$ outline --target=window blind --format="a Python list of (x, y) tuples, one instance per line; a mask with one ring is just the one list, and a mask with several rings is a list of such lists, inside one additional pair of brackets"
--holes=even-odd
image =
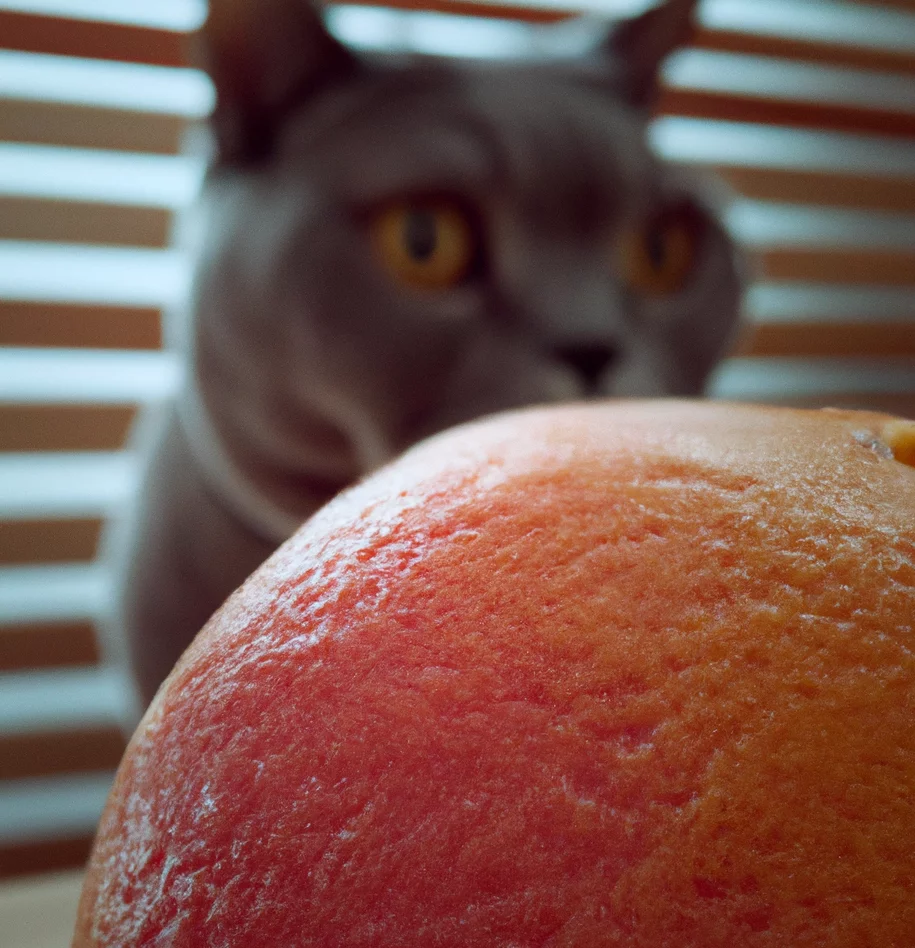
[[(96, 556), (102, 522), (131, 496), (138, 467), (125, 439), (139, 405), (167, 394), (177, 382), (177, 364), (162, 347), (161, 312), (187, 284), (188, 264), (167, 242), (172, 215), (193, 199), (204, 172), (199, 160), (182, 153), (183, 131), (212, 107), (213, 92), (206, 77), (187, 66), (184, 41), (206, 16), (203, 2), (187, 0), (0, 0), (0, 876), (82, 863), (124, 742), (119, 728), (127, 706), (126, 684), (97, 629), (110, 603), (109, 578)], [(749, 332), (715, 377), (712, 396), (792, 404), (873, 407), (915, 417), (915, 0), (874, 3), (822, 0), (704, 0), (694, 45), (672, 56), (664, 70), (664, 91), (650, 131), (652, 146), (669, 161), (717, 171), (734, 189), (726, 224), (757, 258), (756, 275), (746, 301)], [(389, 0), (376, 5), (336, 4), (327, 9), (331, 28), (354, 47), (509, 57), (522, 54), (537, 40), (531, 26), (582, 12), (623, 13), (646, 5), (638, 0)]]

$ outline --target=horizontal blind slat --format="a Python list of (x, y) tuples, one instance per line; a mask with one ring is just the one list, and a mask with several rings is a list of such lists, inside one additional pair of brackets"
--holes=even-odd
[(178, 156), (105, 151), (101, 149), (76, 149), (0, 141), (0, 195), (58, 199), (121, 205), (172, 209), (187, 206), (198, 192), (203, 179), (204, 165), (199, 159)]
[(821, 357), (858, 358), (862, 357), (881, 358), (909, 357), (915, 361), (915, 300), (913, 300), (912, 317), (907, 321), (890, 321), (865, 324), (847, 323), (832, 324), (814, 323), (775, 323), (754, 325), (747, 333), (738, 354), (761, 357), (806, 357), (812, 359)]
[(207, 9), (207, 0), (157, 0), (154, 5), (145, 0), (0, 0), (0, 9), (68, 19), (84, 20), (89, 22), (116, 23), (182, 32), (197, 29), (205, 20)]
[(171, 226), (171, 214), (163, 209), (127, 207), (112, 205), (0, 196), (0, 240), (99, 244), (160, 249), (168, 245)]
[(17, 241), (0, 241), (0, 298), (17, 301), (104, 304), (145, 307), (162, 307), (178, 303), (184, 298), (189, 278), (189, 260), (178, 250)]
[(33, 673), (13, 672), (0, 674), (0, 734), (19, 735), (118, 726), (129, 712), (133, 698), (130, 684), (118, 670), (99, 666), (95, 668), (75, 668), (47, 670)]
[(746, 198), (780, 203), (811, 204), (915, 213), (915, 178), (896, 178), (786, 169), (747, 168), (720, 166), (713, 169), (737, 193)]
[(114, 777), (113, 771), (105, 771), (97, 774), (84, 774), (1, 782), (0, 787), (0, 846), (62, 838), (77, 838), (93, 831), (103, 808)]
[(756, 35), (735, 30), (712, 29), (706, 26), (697, 30), (691, 44), (700, 49), (773, 57), (803, 62), (815, 62), (832, 66), (875, 71), (911, 76), (915, 73), (915, 58), (913, 54), (846, 45), (839, 45), (800, 39)]
[(888, 321), (907, 321), (912, 319), (913, 295), (907, 288), (881, 286), (837, 285), (788, 281), (783, 283), (770, 282), (751, 285), (745, 295), (745, 309), (753, 320), (760, 323), (792, 323), (800, 321), (815, 322), (823, 326), (839, 323), (878, 323)]
[(136, 412), (134, 406), (108, 405), (24, 404), (0, 402), (0, 452), (25, 452), (48, 451), (62, 452), (85, 451), (113, 451), (123, 447)]
[(121, 62), (128, 62), (171, 67), (184, 67), (188, 62), (187, 35), (178, 32), (118, 23), (108, 23), (56, 17), (0, 9), (0, 43), (7, 49), (53, 55), (75, 56)]
[(805, 102), (790, 102), (774, 98), (731, 95), (685, 89), (663, 89), (656, 109), (658, 115), (727, 122), (748, 122), (785, 128), (812, 129), (863, 135), (872, 135), (897, 138), (903, 141), (915, 136), (915, 117), (878, 109), (865, 109), (839, 105), (810, 104)]
[[(101, 565), (67, 564), (42, 566), (0, 566), (0, 623), (19, 623), (30, 620), (43, 622), (47, 621), (96, 619), (106, 614), (111, 605), (111, 578)], [(13, 699), (2, 693), (8, 683), (4, 678), (0, 693), (0, 708)], [(4, 719), (0, 713), (0, 727)]]
[(136, 112), (151, 115), (177, 116), (191, 119), (206, 116), (213, 107), (214, 91), (210, 79), (201, 71), (189, 68), (169, 68), (122, 62), (102, 61), (78, 57), (24, 53), (0, 48), (0, 93), (4, 98), (41, 103), (54, 102)]
[(51, 731), (25, 735), (0, 735), (0, 781), (48, 777), (82, 771), (111, 771), (117, 767), (126, 745), (126, 739), (120, 728), (108, 726), (71, 729), (65, 732)]
[(114, 405), (126, 405), (162, 399), (175, 391), (180, 379), (180, 362), (173, 353), (118, 350), (14, 349), (0, 349), (0, 402), (28, 404), (80, 402)]
[(915, 392), (915, 360), (902, 358), (877, 360), (857, 359), (806, 359), (798, 357), (772, 358), (741, 358), (728, 359), (714, 373), (710, 386), (712, 397), (717, 398), (757, 401), (799, 399), (851, 394), (881, 396)]
[[(31, 453), (30, 454), (0, 453), (0, 519), (94, 518), (107, 516), (114, 512), (130, 497), (138, 485), (138, 459), (128, 452)], [(63, 618), (86, 618), (92, 615), (84, 611)], [(8, 617), (5, 621), (15, 621)]]
[(32, 303), (0, 300), (0, 347), (31, 347), (156, 350), (162, 347), (162, 315), (159, 309), (72, 304)]
[[(72, 838), (60, 838), (15, 844), (0, 845), (0, 879), (14, 881), (35, 874), (67, 871), (78, 872), (85, 866), (92, 846), (95, 832)], [(33, 948), (31, 940), (26, 943), (29, 948)]]
[(82, 562), (91, 562), (97, 556), (103, 521), (97, 519), (35, 520), (0, 521), (0, 566)]
[(187, 120), (178, 116), (145, 114), (131, 111), (54, 102), (39, 102), (0, 98), (0, 132), (4, 141), (65, 147), (159, 154), (175, 154), (179, 151)]
[(772, 56), (687, 48), (675, 52), (666, 59), (661, 70), (661, 80), (668, 88), (747, 96), (762, 96), (769, 99), (845, 106), (911, 115), (915, 114), (915, 90), (911, 77), (871, 70), (839, 68), (816, 62), (803, 62)]
[(0, 672), (17, 672), (73, 666), (97, 665), (100, 660), (100, 653), (95, 630), (91, 621), (72, 621), (12, 623), (0, 623)]
[(747, 245), (758, 248), (789, 247), (796, 249), (839, 249), (850, 252), (857, 251), (892, 250), (909, 252), (915, 249), (915, 215), (842, 208), (818, 207), (746, 200), (733, 201), (723, 212), (723, 220), (733, 235)]
[(811, 173), (866, 174), (885, 180), (915, 177), (915, 143), (887, 136), (854, 134), (843, 132), (781, 127), (742, 120), (713, 120), (671, 115), (656, 119), (648, 128), (649, 143), (660, 156), (675, 163)]
[[(895, 253), (858, 251), (780, 250), (764, 251), (757, 260), (762, 278), (777, 281), (797, 281), (844, 284), (911, 286), (915, 297), (915, 252), (901, 252)], [(913, 300), (913, 318), (915, 318), (915, 300)]]

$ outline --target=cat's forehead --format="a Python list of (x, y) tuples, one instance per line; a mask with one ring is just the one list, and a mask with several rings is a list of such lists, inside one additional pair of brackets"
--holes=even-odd
[(281, 146), (284, 161), (307, 165), (313, 173), (329, 176), (344, 189), (354, 189), (368, 200), (401, 190), (480, 189), (545, 201), (551, 198), (569, 208), (586, 201), (596, 212), (601, 204), (617, 205), (650, 191), (657, 170), (645, 144), (641, 119), (611, 94), (570, 71), (553, 67), (435, 63), (380, 67), (290, 118)]

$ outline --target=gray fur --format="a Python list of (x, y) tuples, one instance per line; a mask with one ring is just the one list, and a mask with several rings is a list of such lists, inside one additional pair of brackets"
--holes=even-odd
[[(145, 702), (211, 611), (304, 519), (339, 490), (428, 434), (483, 414), (522, 405), (597, 396), (696, 395), (732, 339), (741, 296), (735, 255), (728, 239), (691, 185), (652, 157), (643, 134), (659, 62), (686, 34), (692, 2), (675, 0), (607, 34), (591, 54), (545, 56), (542, 62), (504, 64), (355, 56), (326, 35), (312, 9), (295, 0), (212, 0), (209, 60), (220, 98), (214, 123), (218, 151), (190, 228), (197, 277), (182, 328), (188, 382), (163, 419), (123, 563), (121, 621), (129, 641)], [(388, 198), (432, 192), (457, 196), (476, 215), (484, 246), (480, 273), (452, 289), (432, 293), (398, 286), (378, 267), (367, 244), (363, 213)], [(615, 234), (673, 202), (690, 201), (701, 221), (701, 250), (689, 284), (674, 296), (641, 298), (622, 287), (610, 253)], [(600, 377), (587, 381), (571, 356), (583, 346), (612, 348), (615, 357)], [(556, 30), (557, 50), (568, 48), (569, 28)]]

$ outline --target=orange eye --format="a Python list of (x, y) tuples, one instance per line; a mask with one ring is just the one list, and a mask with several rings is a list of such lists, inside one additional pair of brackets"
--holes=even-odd
[(428, 290), (443, 289), (456, 285), (468, 275), (476, 250), (473, 229), (466, 215), (456, 206), (443, 202), (439, 203), (395, 204), (384, 209), (371, 221), (371, 233), (376, 255), (387, 272), (400, 282), (409, 286)]
[(684, 288), (695, 267), (698, 245), (698, 235), (693, 217), (686, 208), (662, 214), (641, 230), (628, 231), (622, 235), (617, 246), (617, 261), (622, 277), (631, 289), (644, 295), (657, 296), (675, 293)]

